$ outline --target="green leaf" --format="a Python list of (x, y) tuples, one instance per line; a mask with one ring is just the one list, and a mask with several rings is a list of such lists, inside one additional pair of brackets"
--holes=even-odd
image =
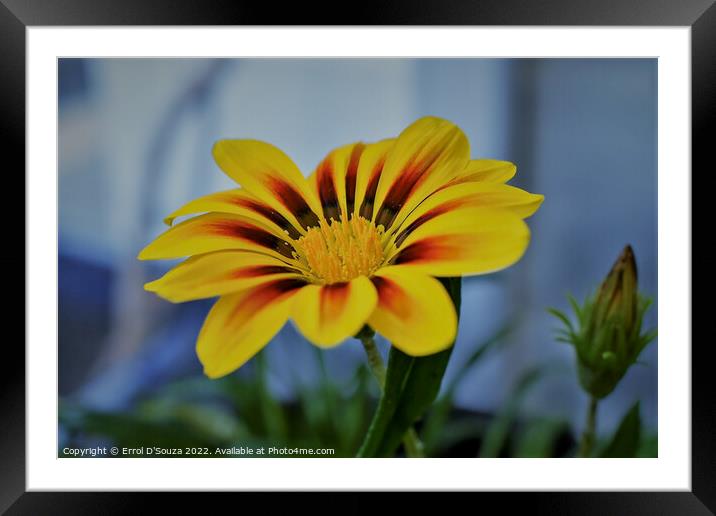
[(260, 401), (264, 423), (269, 435), (281, 441), (286, 439), (288, 431), (288, 427), (282, 407), (269, 390), (268, 383), (268, 360), (265, 352), (257, 355), (255, 360), (257, 369), (256, 371), (258, 383), (258, 397)]
[(600, 454), (601, 457), (614, 458), (631, 458), (636, 457), (639, 450), (640, 443), (641, 425), (639, 410), (639, 402), (636, 402), (622, 420), (618, 428), (612, 437), (611, 440), (605, 447)]
[(648, 436), (643, 436), (641, 440), (639, 448), (637, 452), (636, 456), (640, 458), (658, 458), (658, 435), (650, 435)]
[(473, 367), (480, 362), (485, 355), (494, 350), (509, 343), (507, 337), (514, 329), (515, 326), (511, 321), (502, 327), (496, 332), (476, 348), (463, 364), (455, 372), (451, 381), (445, 390), (446, 396), (453, 396), (459, 384)]
[(563, 421), (547, 419), (540, 419), (526, 424), (525, 428), (518, 434), (515, 448), (514, 457), (527, 458), (548, 458), (554, 456), (557, 441), (561, 434), (568, 431), (568, 425)]
[(226, 446), (232, 443), (243, 441), (248, 437), (246, 430), (239, 421), (235, 421), (231, 414), (221, 408), (184, 403), (165, 402), (160, 399), (147, 402), (135, 412), (114, 413), (85, 409), (77, 405), (61, 402), (59, 409), (59, 420), (68, 430), (88, 436), (106, 437), (118, 446), (136, 448), (146, 446), (160, 446), (169, 448)]
[(378, 452), (387, 429), (396, 412), (407, 379), (415, 359), (403, 353), (392, 347), (389, 354), (389, 358), (384, 389), (374, 416), (363, 443), (357, 454), (358, 457), (373, 457), (378, 456)]
[(373, 380), (371, 373), (365, 365), (360, 365), (357, 370), (354, 378), (355, 388), (354, 394), (347, 399), (342, 401), (337, 407), (341, 416), (337, 420), (339, 428), (339, 437), (346, 454), (350, 456), (354, 453), (356, 448), (360, 445), (362, 438), (368, 427), (370, 415), (372, 411), (369, 403), (370, 397), (369, 392), (369, 388), (372, 384)]
[(433, 405), (424, 422), (422, 429), (422, 438), (427, 456), (433, 455), (441, 447), (448, 419), (453, 406), (453, 400), (458, 386), (468, 373), (490, 352), (505, 346), (509, 342), (506, 338), (513, 329), (513, 323), (508, 323), (479, 345), (475, 349), (465, 362), (455, 372), (451, 381), (445, 386), (443, 396), (437, 401)]
[(511, 428), (519, 411), (522, 401), (529, 391), (548, 370), (538, 367), (528, 369), (528, 370), (522, 374), (509, 398), (502, 408), (488, 427), (482, 444), (480, 449), (479, 456), (483, 458), (492, 457), (498, 457), (500, 452), (504, 447), (506, 442)]
[(452, 347), (444, 351), (430, 356), (416, 358), (410, 357), (413, 362), (412, 366), (407, 377), (392, 419), (386, 428), (381, 445), (378, 450), (378, 456), (389, 456), (393, 455), (399, 444), (405, 431), (426, 412), (437, 396), (440, 388), (442, 378), (444, 374), (452, 351)]
[[(358, 457), (387, 457), (393, 455), (405, 433), (415, 421), (421, 417), (437, 397), (442, 379), (452, 350), (452, 346), (446, 350), (426, 357), (410, 357), (392, 346), (390, 351), (384, 391), (365, 439), (358, 453)], [(461, 278), (441, 278), (440, 280), (450, 296), (459, 315), (461, 296)]]

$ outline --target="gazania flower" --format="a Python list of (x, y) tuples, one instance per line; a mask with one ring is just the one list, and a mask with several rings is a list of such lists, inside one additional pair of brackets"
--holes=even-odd
[(176, 217), (200, 214), (168, 229), (140, 252), (139, 260), (190, 257), (157, 280), (146, 284), (145, 288), (174, 303), (219, 296), (198, 335), (197, 352), (208, 377), (217, 378), (236, 370), (262, 349), (290, 317), (305, 337), (318, 346), (331, 347), (356, 334), (366, 323), (406, 354), (422, 357), (448, 348), (456, 336), (457, 318), (452, 302), (437, 277), (484, 274), (508, 267), (521, 257), (529, 243), (529, 230), (523, 219), (535, 212), (544, 198), (504, 184), (516, 173), (514, 164), (493, 160), (471, 160), (468, 139), (458, 127), (448, 121), (428, 116), (413, 123), (396, 138), (369, 144), (355, 143), (332, 150), (307, 179), (288, 156), (270, 144), (253, 140), (221, 140), (212, 148), (216, 163), (242, 187), (209, 195), (191, 201), (165, 219), (170, 226)]

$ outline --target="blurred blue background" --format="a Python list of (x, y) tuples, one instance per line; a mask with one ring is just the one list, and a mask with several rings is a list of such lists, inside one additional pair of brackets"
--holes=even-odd
[[(509, 323), (508, 343), (470, 370), (459, 384), (455, 400), (461, 408), (490, 412), (500, 407), (525, 371), (544, 364), (549, 369), (519, 406), (522, 416), (548, 415), (567, 420), (580, 430), (587, 401), (577, 384), (572, 347), (554, 342), (555, 321), (545, 310), (549, 306), (565, 309), (567, 292), (581, 299), (597, 286), (624, 245), (631, 242), (636, 252), (641, 290), (657, 299), (657, 61), (652, 59), (236, 59), (60, 59), (59, 68), (59, 395), (88, 407), (111, 411), (125, 409), (138, 397), (176, 379), (201, 374), (194, 350), (195, 339), (211, 301), (172, 305), (144, 291), (141, 284), (160, 275), (171, 263), (138, 263), (136, 253), (163, 229), (162, 218), (188, 200), (233, 185), (213, 162), (210, 151), (215, 139), (244, 137), (266, 140), (287, 152), (307, 175), (330, 148), (358, 140), (371, 141), (394, 135), (422, 115), (436, 115), (456, 122), (468, 135), (474, 156), (515, 161), (519, 170), (512, 184), (546, 196), (543, 206), (531, 220), (532, 242), (521, 263), (492, 276), (465, 279), (459, 338), (445, 379), (449, 379), (479, 344)], [(641, 400), (643, 423), (654, 430), (657, 422), (657, 346), (652, 344), (615, 392), (600, 405), (599, 431), (610, 432), (635, 400)], [(298, 386), (312, 383), (318, 372), (313, 349), (289, 323), (268, 348), (270, 391), (280, 399), (291, 400)], [(365, 357), (359, 343), (352, 341), (324, 353), (327, 373), (336, 378), (348, 376)], [(646, 322), (649, 327), (656, 325), (656, 303)]]

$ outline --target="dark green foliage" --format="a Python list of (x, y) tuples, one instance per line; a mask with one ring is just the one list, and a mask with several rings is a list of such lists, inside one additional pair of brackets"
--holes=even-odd
[(636, 402), (623, 418), (618, 428), (612, 437), (599, 454), (600, 457), (617, 458), (630, 458), (637, 457), (640, 449), (640, 443), (642, 430), (639, 409), (639, 402)]
[(111, 413), (86, 409), (66, 401), (60, 402), (59, 419), (70, 436), (67, 446), (73, 446), (81, 440), (103, 439), (113, 446), (132, 448), (152, 446), (186, 448), (247, 446), (253, 448), (274, 446), (281, 447), (335, 448), (335, 457), (352, 457), (368, 426), (373, 408), (371, 378), (368, 369), (361, 365), (347, 385), (337, 385), (324, 376), (316, 387), (300, 387), (298, 401), (280, 404), (268, 391), (266, 383), (266, 365), (261, 357), (256, 363), (253, 375), (232, 375), (219, 380), (210, 380), (204, 377), (187, 379), (170, 384), (151, 396), (138, 402), (132, 409), (121, 413)]

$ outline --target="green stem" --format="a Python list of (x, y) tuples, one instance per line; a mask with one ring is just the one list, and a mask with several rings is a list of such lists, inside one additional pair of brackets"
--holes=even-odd
[(382, 357), (377, 347), (374, 339), (372, 335), (367, 335), (366, 332), (362, 332), (359, 336), (366, 353), (369, 366), (371, 371), (378, 382), (382, 391), (385, 383), (386, 369)]
[(595, 439), (596, 420), (598, 403), (598, 399), (594, 397), (590, 397), (590, 401), (587, 413), (585, 428), (582, 436), (578, 454), (578, 457), (582, 458), (591, 457), (592, 451), (594, 445)]
[[(374, 331), (363, 329), (357, 336), (361, 341), (366, 353), (369, 366), (382, 391), (385, 385), (386, 371), (386, 367), (374, 340)], [(424, 447), (414, 428), (410, 427), (406, 432), (402, 440), (406, 453), (407, 457), (424, 457)]]

